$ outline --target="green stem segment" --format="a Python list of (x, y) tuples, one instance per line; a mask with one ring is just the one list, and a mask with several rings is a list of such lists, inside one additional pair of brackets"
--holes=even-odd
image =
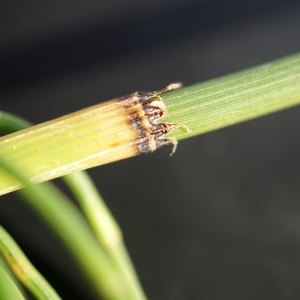
[(86, 172), (81, 171), (64, 176), (64, 180), (65, 180), (76, 197), (77, 200), (90, 223), (99, 241), (106, 251), (109, 257), (118, 270), (130, 292), (131, 296), (131, 299), (138, 299), (140, 300), (147, 299), (140, 285), (130, 258), (123, 241), (123, 238), (121, 230), (108, 209), (104, 201), (94, 185), (91, 179)]
[(37, 299), (42, 300), (57, 300), (61, 299), (54, 290), (38, 271), (34, 267), (29, 261), (25, 255), (16, 243), (4, 229), (4, 228), (0, 226), (0, 252), (15, 275), (27, 288)]
[(131, 299), (127, 289), (124, 284), (117, 270), (108, 258), (107, 254), (97, 241), (93, 233), (81, 214), (60, 191), (54, 188), (51, 184), (45, 183), (37, 185), (33, 185), (17, 168), (0, 156), (0, 166), (15, 177), (27, 187), (18, 191), (26, 201), (44, 220), (64, 242), (66, 246), (84, 272), (91, 283), (99, 294), (103, 295), (105, 299)]
[[(146, 298), (140, 285), (124, 243), (121, 230), (108, 209), (89, 176), (86, 172), (82, 171), (62, 177), (72, 190), (92, 227), (100, 243), (107, 255), (107, 259), (102, 253), (98, 253), (98, 260), (102, 265), (103, 271), (109, 273), (110, 269), (105, 269), (106, 262), (102, 260), (110, 260), (114, 266), (116, 271), (120, 276), (126, 290), (118, 299), (137, 299), (141, 300)], [(45, 197), (37, 198), (32, 194), (29, 204), (39, 211), (44, 207), (41, 214), (43, 216), (48, 213), (50, 215), (46, 219), (54, 230), (58, 230), (62, 238), (71, 248), (72, 252), (77, 253), (75, 256), (85, 257), (85, 251), (91, 251), (92, 255), (94, 250), (89, 241), (89, 236), (84, 231), (84, 225), (77, 216), (77, 211), (67, 207), (70, 203), (50, 183), (45, 183), (41, 186), (44, 191), (45, 196), (49, 199), (53, 197), (54, 206), (57, 196), (60, 202), (58, 210), (62, 213), (55, 216), (53, 209), (49, 208)], [(7, 113), (2, 113), (0, 120), (0, 127), (9, 132), (19, 130), (32, 125), (27, 121)], [(96, 279), (97, 290), (102, 288), (102, 281), (97, 281), (101, 277), (102, 271), (94, 269), (98, 266), (89, 264), (89, 259), (84, 259), (88, 271), (88, 276), (92, 282)], [(87, 249), (82, 252), (82, 247), (72, 247), (72, 243), (76, 246), (76, 241), (72, 240), (72, 235), (69, 226), (65, 227), (59, 220), (64, 215), (70, 214), (74, 216), (63, 218), (70, 224), (72, 228), (76, 228), (76, 224), (81, 229), (72, 231), (78, 235), (77, 241), (81, 241), (82, 246)], [(112, 289), (105, 297), (116, 299), (116, 289), (110, 284), (104, 282), (107, 288)], [(64, 212), (64, 205), (66, 210)]]
[(11, 299), (18, 300), (25, 300), (25, 299), (20, 291), (17, 286), (12, 279), (2, 267), (0, 264), (0, 299), (3, 300), (13, 300)]
[[(181, 126), (168, 135), (179, 140), (254, 118), (276, 111), (284, 109), (300, 103), (300, 53), (240, 72), (177, 90), (161, 95), (166, 105), (167, 115), (159, 121), (185, 125), (190, 131)], [(29, 172), (32, 182), (41, 182), (102, 163), (101, 158), (104, 153), (109, 156), (109, 162), (119, 160), (121, 156), (114, 152), (107, 143), (99, 156), (90, 153), (97, 152), (101, 141), (106, 140), (106, 128), (111, 127), (111, 123), (116, 119), (113, 136), (117, 134), (120, 125), (119, 112), (111, 118), (111, 105), (98, 105), (90, 110), (90, 108), (36, 126), (35, 128), (5, 137), (0, 138), (0, 154), (13, 161), (18, 158), (19, 165), (27, 166), (23, 171)], [(0, 195), (21, 188), (21, 184), (0, 168)], [(101, 114), (110, 116), (102, 119)]]
[[(3, 257), (0, 254), (0, 266), (3, 270), (3, 272), (7, 274), (11, 279), (18, 290), (23, 296), (25, 298), (27, 297), (26, 292), (24, 288), (13, 273), (12, 271), (7, 264)], [(0, 291), (0, 299), (2, 299), (2, 295)], [(12, 298), (9, 299), (13, 299), (13, 296)], [(0, 280), (1, 282), (1, 278)], [(1, 287), (0, 289), (1, 291)]]
[(174, 123), (180, 123), (186, 125), (192, 132), (188, 132), (181, 127), (168, 135), (179, 140), (200, 134), (264, 115), (300, 104), (300, 53), (256, 67), (250, 69), (198, 84), (187, 87), (168, 93), (161, 95), (167, 107), (167, 116), (163, 117), (163, 121)]

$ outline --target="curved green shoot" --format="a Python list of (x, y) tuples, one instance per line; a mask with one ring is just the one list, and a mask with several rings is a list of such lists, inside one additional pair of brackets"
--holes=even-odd
[[(66, 182), (76, 197), (77, 200), (96, 234), (99, 241), (106, 251), (115, 266), (117, 271), (122, 277), (127, 289), (131, 295), (131, 299), (147, 299), (140, 285), (129, 256), (123, 241), (122, 233), (117, 223), (114, 219), (90, 177), (85, 171), (81, 171), (62, 177)], [(16, 129), (19, 130), (32, 125), (29, 122), (14, 115), (6, 113), (2, 113), (2, 119), (0, 116), (0, 126), (10, 132)]]
[(133, 265), (124, 244), (121, 230), (108, 209), (93, 182), (86, 172), (81, 171), (64, 176), (63, 178), (67, 183), (72, 191), (92, 226), (93, 230), (94, 230), (99, 241), (107, 251), (108, 255), (119, 271), (124, 281), (130, 289), (132, 295), (132, 299), (146, 299), (146, 298), (135, 273)]
[[(0, 227), (0, 252), (2, 256), (10, 267), (14, 274), (33, 295), (39, 300), (57, 300), (61, 299), (55, 291), (39, 272), (36, 270), (16, 243), (11, 237), (4, 229), (1, 225)], [(14, 297), (9, 299), (15, 299)]]
[[(6, 274), (10, 277), (14, 284), (21, 293), (22, 294), (25, 299), (27, 296), (24, 286), (21, 285), (21, 284), (15, 276), (12, 271), (7, 264), (3, 257), (0, 254), (0, 266)], [(2, 299), (1, 296), (1, 292), (0, 295), (0, 299)]]
[(5, 300), (13, 300), (11, 299), (18, 300), (25, 300), (25, 299), (22, 294), (17, 287), (14, 282), (11, 278), (1, 266), (0, 267), (0, 299)]
[(94, 287), (95, 291), (106, 299), (132, 299), (129, 294), (118, 272), (109, 259), (103, 248), (100, 246), (91, 230), (81, 214), (60, 191), (56, 189), (50, 184), (44, 184), (34, 185), (22, 174), (18, 168), (4, 158), (0, 156), (0, 166), (15, 177), (27, 187), (18, 191), (25, 200), (43, 219), (54, 231), (61, 239), (81, 268), (89, 281)]

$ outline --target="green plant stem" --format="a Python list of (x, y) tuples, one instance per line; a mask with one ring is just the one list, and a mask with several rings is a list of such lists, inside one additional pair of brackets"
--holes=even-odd
[[(128, 118), (118, 100), (111, 101), (107, 101), (49, 121), (0, 137), (0, 155), (4, 156), (14, 162), (33, 183), (38, 183), (62, 176), (70, 173), (131, 156), (136, 155), (136, 148), (133, 143), (136, 136), (136, 132), (128, 121)], [(0, 194), (7, 193), (20, 188), (22, 185), (0, 168)]]
[(6, 112), (0, 111), (0, 129), (8, 133), (10, 133), (24, 129), (28, 127), (33, 126), (33, 124), (22, 118), (13, 114)]
[(64, 179), (72, 190), (85, 214), (92, 226), (100, 242), (106, 250), (110, 258), (120, 273), (130, 290), (132, 295), (132, 299), (147, 299), (143, 291), (140, 286), (139, 282), (135, 273), (134, 268), (123, 241), (121, 230), (109, 211), (102, 198), (91, 179), (86, 172), (81, 171), (64, 176)]
[[(27, 299), (27, 296), (23, 286), (21, 284), (12, 272), (12, 271), (7, 264), (3, 257), (0, 254), (0, 266), (6, 274), (10, 277), (14, 284), (21, 293), (23, 296), (23, 297)], [(2, 299), (1, 297), (1, 293), (0, 295), (0, 299)]]
[(121, 278), (105, 252), (99, 244), (82, 216), (75, 206), (71, 204), (59, 190), (55, 189), (49, 184), (45, 184), (34, 185), (10, 162), (0, 156), (0, 166), (15, 177), (27, 187), (18, 191), (27, 202), (43, 219), (55, 232), (63, 241), (78, 263), (97, 292), (102, 295), (106, 299), (122, 300), (131, 299)]
[[(185, 125), (189, 130), (188, 132), (183, 126), (176, 129), (167, 136), (180, 140), (200, 134), (287, 108), (300, 103), (300, 53), (240, 72), (170, 92), (160, 95), (166, 105), (167, 115), (158, 121)], [(114, 143), (106, 143), (113, 137), (118, 135), (119, 125), (124, 123), (124, 119), (119, 120), (120, 114), (118, 110), (112, 119), (118, 122), (112, 121), (110, 114), (113, 106), (105, 104), (86, 109), (61, 118), (44, 123), (20, 133), (0, 138), (0, 154), (18, 161), (20, 167), (22, 166), (28, 173), (33, 182), (40, 182), (103, 163), (114, 161), (136, 154), (136, 152), (130, 154), (113, 147)], [(0, 195), (21, 188), (21, 184), (12, 178), (0, 168)], [(94, 155), (98, 150), (101, 141), (105, 141), (101, 154)], [(105, 128), (110, 127), (112, 122), (115, 126), (112, 134), (106, 132)], [(121, 133), (123, 137), (127, 135), (127, 129)], [(103, 160), (104, 155), (108, 155), (109, 160)], [(134, 138), (131, 142), (126, 141), (126, 145), (134, 142)], [(102, 118), (101, 114), (110, 116)]]
[(167, 107), (167, 115), (162, 120), (167, 122), (185, 124), (192, 132), (188, 132), (182, 128), (174, 130), (169, 136), (179, 140), (201, 134), (210, 131), (264, 115), (300, 104), (300, 52), (293, 55), (246, 70), (218, 78), (213, 80), (190, 86), (168, 93), (161, 95)]
[(15, 275), (27, 288), (37, 299), (42, 300), (57, 300), (61, 299), (50, 285), (37, 270), (36, 270), (16, 243), (7, 232), (6, 232), (2, 226), (0, 226), (0, 252)]
[[(80, 172), (76, 172), (63, 177), (63, 178), (70, 188), (76, 197), (87, 218), (96, 234), (99, 241), (106, 251), (115, 266), (118, 273), (121, 274), (127, 290), (130, 295), (130, 299), (137, 299), (141, 300), (146, 298), (136, 275), (128, 253), (124, 244), (121, 230), (106, 205), (90, 177), (84, 170)], [(6, 131), (11, 132), (15, 130), (20, 130), (32, 125), (31, 123), (23, 119), (8, 113), (2, 113), (0, 120), (0, 128), (5, 128)], [(53, 189), (53, 188), (50, 184), (48, 188)]]
[(20, 291), (11, 278), (1, 266), (0, 267), (0, 299), (3, 300), (25, 300), (25, 299)]

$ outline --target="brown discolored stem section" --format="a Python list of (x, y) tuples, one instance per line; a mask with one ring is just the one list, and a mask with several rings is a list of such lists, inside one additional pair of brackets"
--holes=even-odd
[[(175, 151), (177, 142), (174, 138), (162, 138), (165, 134), (169, 133), (174, 129), (183, 125), (162, 122), (158, 122), (160, 118), (166, 115), (167, 111), (164, 103), (161, 99), (159, 95), (167, 91), (180, 88), (183, 84), (179, 83), (174, 83), (159, 91), (153, 92), (136, 92), (126, 96), (119, 98), (120, 103), (124, 108), (124, 112), (127, 116), (131, 125), (136, 132), (137, 136), (135, 143), (137, 147), (137, 152), (142, 153), (156, 150), (157, 148), (170, 143), (174, 145), (173, 152)], [(159, 100), (155, 99), (159, 97)]]
[[(114, 99), (79, 111), (5, 136), (0, 138), (0, 155), (24, 172), (33, 183), (37, 183), (56, 178), (77, 171), (119, 160), (133, 156), (143, 152), (154, 151), (157, 147), (171, 143), (176, 144), (175, 139), (163, 139), (164, 134), (170, 132), (178, 125), (158, 122), (159, 118), (166, 114), (165, 104), (158, 98), (160, 94), (170, 90), (180, 88), (181, 83), (168, 85), (165, 89), (155, 92), (136, 92), (124, 97)], [(21, 183), (0, 167), (0, 194), (4, 194), (22, 187)]]

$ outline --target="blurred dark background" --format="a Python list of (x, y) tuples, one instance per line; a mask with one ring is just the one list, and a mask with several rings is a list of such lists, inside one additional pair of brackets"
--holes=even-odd
[[(126, 243), (148, 297), (155, 300), (212, 299), (300, 299), (300, 138), (300, 107), (287, 110), (180, 142), (175, 156), (169, 157), (170, 147), (165, 147), (154, 153), (94, 168), (89, 171), (107, 203), (123, 229)], [(84, 0), (22, 1), (2, 1), (0, 5), (0, 93), (1, 109), (21, 116), (35, 123), (39, 123), (99, 102), (127, 94), (137, 90), (157, 90), (174, 81), (182, 81), (186, 86), (220, 76), (300, 51), (300, 2), (295, 0), (263, 0), (257, 1), (211, 0), (98, 1)], [(82, 280), (68, 255), (44, 225), (15, 195), (11, 194), (0, 198), (0, 221), (19, 243), (29, 257), (65, 299), (94, 299)]]

